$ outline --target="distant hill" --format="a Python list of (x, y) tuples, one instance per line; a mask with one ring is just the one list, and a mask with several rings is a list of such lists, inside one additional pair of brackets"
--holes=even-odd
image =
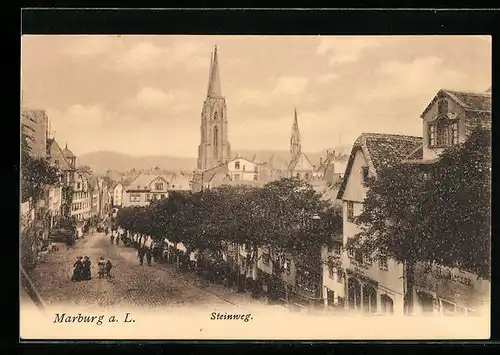
[[(107, 170), (112, 170), (124, 172), (130, 169), (148, 169), (156, 167), (172, 171), (192, 171), (196, 168), (197, 158), (184, 158), (168, 156), (133, 156), (125, 154), (107, 151), (100, 151), (82, 155), (77, 158), (79, 165), (85, 165), (91, 167), (94, 172), (98, 174), (105, 174)], [(286, 167), (289, 160), (289, 152), (276, 150), (240, 150), (236, 149), (231, 152), (233, 156), (237, 154), (240, 156), (250, 160), (254, 159), (261, 162), (272, 162), (273, 166), (278, 169)], [(319, 165), (320, 159), (327, 154), (324, 152), (306, 153), (314, 165)], [(350, 154), (350, 146), (344, 146), (335, 148), (336, 153)]]
[(166, 156), (133, 156), (120, 153), (105, 151), (100, 151), (82, 155), (77, 158), (78, 164), (90, 166), (96, 174), (105, 174), (107, 170), (113, 170), (123, 172), (133, 168), (138, 169), (147, 169), (157, 167), (164, 169), (173, 170), (177, 171), (182, 170), (193, 171), (196, 167), (196, 158), (185, 158)]

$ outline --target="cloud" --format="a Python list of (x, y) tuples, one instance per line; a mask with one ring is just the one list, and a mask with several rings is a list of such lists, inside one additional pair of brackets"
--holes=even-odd
[(130, 103), (129, 107), (140, 108), (138, 109), (167, 110), (171, 112), (180, 113), (189, 107), (188, 102), (191, 97), (190, 93), (185, 90), (176, 90), (165, 92), (159, 89), (150, 87), (145, 87), (138, 91), (135, 97)]
[(188, 68), (195, 69), (206, 66), (208, 67), (209, 58), (206, 46), (201, 43), (191, 41), (162, 46), (149, 42), (143, 42), (136, 45), (126, 51), (120, 56), (115, 58), (114, 69), (120, 71), (140, 71), (164, 69), (171, 69), (179, 65), (182, 65)]
[(322, 84), (326, 84), (330, 82), (339, 78), (339, 75), (334, 73), (325, 73), (327, 74), (317, 75), (315, 79), (317, 83)]
[(390, 61), (382, 64), (376, 69), (374, 73), (377, 79), (375, 85), (360, 93), (360, 97), (366, 101), (383, 99), (390, 100), (405, 98), (414, 98), (417, 100), (422, 97), (429, 97), (436, 93), (440, 88), (452, 88), (460, 90), (471, 90), (471, 87), (464, 87), (464, 83), (468, 82), (466, 74), (452, 69), (443, 64), (443, 60), (435, 56), (424, 57), (416, 58), (410, 61)]
[(351, 37), (348, 36), (344, 37), (326, 37), (322, 38), (315, 51), (320, 55), (328, 56), (330, 64), (354, 62), (358, 61), (362, 53), (368, 49), (377, 47), (382, 44), (382, 38), (376, 37)]
[(101, 36), (86, 35), (82, 36), (74, 36), (71, 41), (67, 41), (67, 44), (63, 47), (62, 51), (65, 55), (78, 60), (82, 59), (86, 60), (102, 56), (106, 56), (112, 53), (120, 52), (122, 48), (122, 42), (118, 40), (116, 36)]
[(271, 87), (266, 89), (246, 88), (240, 89), (236, 95), (236, 99), (238, 102), (256, 104), (262, 106), (267, 106), (272, 104), (281, 99), (287, 100), (292, 98), (296, 102), (302, 95), (304, 93), (309, 80), (307, 77), (295, 77), (291, 76), (289, 77), (281, 77), (274, 79)]

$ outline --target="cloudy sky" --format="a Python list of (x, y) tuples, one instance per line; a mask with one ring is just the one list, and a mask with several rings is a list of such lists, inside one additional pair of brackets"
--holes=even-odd
[(206, 95), (210, 54), (213, 45), (217, 44), (223, 95), (227, 98), (230, 143), (234, 149), (288, 149), (294, 109), (297, 108), (304, 150), (312, 152), (342, 144), (351, 144), (362, 132), (383, 132), (416, 135), (422, 135), (420, 114), (440, 88), (473, 91), (486, 91), (491, 85), (491, 37), (467, 36), (385, 37), (341, 37), (159, 36), (22, 36), (22, 81), (24, 107), (47, 109), (54, 136), (63, 146), (66, 142), (77, 155), (94, 151), (105, 150), (137, 155), (165, 155), (196, 157), (199, 142), (201, 109)]

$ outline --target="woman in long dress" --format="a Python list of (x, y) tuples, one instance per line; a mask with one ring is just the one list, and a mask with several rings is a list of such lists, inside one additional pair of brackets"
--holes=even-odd
[(74, 268), (71, 280), (74, 282), (81, 281), (82, 277), (83, 265), (81, 256), (79, 256), (73, 266)]
[(84, 280), (90, 280), (91, 278), (91, 262), (88, 256), (85, 256), (83, 261), (82, 278)]

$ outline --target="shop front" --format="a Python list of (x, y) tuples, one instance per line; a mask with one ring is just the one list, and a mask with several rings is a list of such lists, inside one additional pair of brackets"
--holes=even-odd
[(370, 278), (360, 273), (347, 269), (346, 272), (346, 287), (347, 301), (345, 306), (352, 311), (358, 312), (367, 315), (391, 315), (395, 314), (395, 304), (401, 296), (383, 286), (376, 280)]
[(489, 307), (490, 301), (490, 282), (480, 278), (476, 275), (456, 268), (451, 268), (435, 265), (418, 265), (415, 269), (415, 313), (420, 314), (455, 315), (470, 315), (477, 314), (482, 310)]

